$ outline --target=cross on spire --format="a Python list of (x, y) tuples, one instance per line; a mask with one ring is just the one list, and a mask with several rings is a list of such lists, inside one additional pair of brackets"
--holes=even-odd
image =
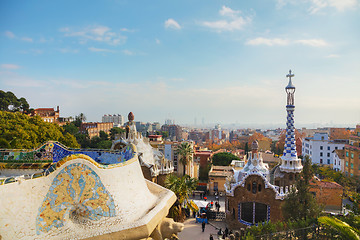
[(291, 70), (289, 70), (289, 74), (285, 76), (288, 77), (291, 82), (291, 77), (294, 77), (294, 73), (293, 75)]

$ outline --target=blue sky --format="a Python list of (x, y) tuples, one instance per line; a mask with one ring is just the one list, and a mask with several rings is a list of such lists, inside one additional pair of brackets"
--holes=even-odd
[(236, 123), (240, 125), (273, 124), (285, 125), (285, 95), (284, 88), (287, 84), (286, 75), (291, 68), (295, 74), (294, 83), (297, 88), (295, 99), (296, 108), (295, 119), (299, 125), (312, 123), (327, 124), (346, 124), (353, 126), (360, 121), (360, 0), (278, 0), (230, 1), (226, 0), (172, 1), (18, 1), (2, 0), (0, 4), (0, 89), (13, 92), (19, 97), (25, 97), (33, 108), (60, 106), (61, 116), (73, 116), (83, 112), (90, 121), (100, 121), (103, 114), (124, 114), (133, 111), (137, 120), (162, 122), (169, 117), (181, 124), (193, 124), (196, 117), (198, 124), (204, 119), (205, 123)]

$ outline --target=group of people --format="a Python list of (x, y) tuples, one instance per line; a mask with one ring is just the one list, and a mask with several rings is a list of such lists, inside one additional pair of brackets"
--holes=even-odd
[[(217, 234), (218, 236), (222, 236), (222, 239), (224, 239), (230, 235), (231, 233), (232, 235), (232, 230), (230, 230), (226, 227), (224, 231), (223, 232), (221, 228), (220, 228)], [(210, 236), (209, 240), (214, 240), (213, 236), (211, 233)]]

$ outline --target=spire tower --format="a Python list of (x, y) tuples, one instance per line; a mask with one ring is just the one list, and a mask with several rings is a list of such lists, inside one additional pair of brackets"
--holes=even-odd
[(295, 108), (294, 101), (295, 86), (292, 84), (292, 80), (291, 78), (295, 76), (293, 75), (291, 69), (286, 77), (289, 78), (289, 82), (285, 89), (287, 96), (287, 103), (286, 107), (287, 113), (287, 123), (285, 143), (283, 156), (281, 157), (282, 161), (280, 168), (281, 171), (291, 173), (300, 173), (303, 167), (301, 163), (301, 159), (297, 158), (296, 145), (295, 135), (294, 118), (294, 112)]

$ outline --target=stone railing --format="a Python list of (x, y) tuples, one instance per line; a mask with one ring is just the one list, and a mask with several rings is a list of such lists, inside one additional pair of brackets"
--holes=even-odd
[[(51, 141), (34, 150), (1, 150), (0, 163), (0, 169), (18, 169), (20, 170), (29, 168), (32, 169), (41, 169), (43, 171), (29, 175), (23, 175), (15, 177), (9, 177), (0, 179), (0, 185), (16, 182), (20, 182), (23, 180), (34, 179), (40, 177), (47, 176), (67, 162), (79, 158), (86, 160), (90, 162), (99, 168), (110, 168), (117, 167), (131, 159), (137, 158), (137, 154), (136, 145), (130, 144), (120, 151), (113, 151), (94, 149), (87, 149), (83, 150), (79, 149), (70, 149), (57, 142)], [(30, 158), (35, 155), (36, 157)], [(43, 152), (42, 149), (46, 149)]]

